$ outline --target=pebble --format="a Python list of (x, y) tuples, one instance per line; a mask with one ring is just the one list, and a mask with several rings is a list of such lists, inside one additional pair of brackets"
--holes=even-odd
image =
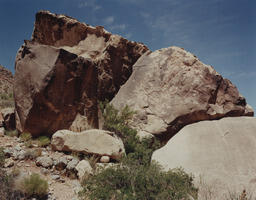
[(51, 178), (54, 180), (59, 180), (60, 178), (60, 176), (58, 175), (51, 175)]

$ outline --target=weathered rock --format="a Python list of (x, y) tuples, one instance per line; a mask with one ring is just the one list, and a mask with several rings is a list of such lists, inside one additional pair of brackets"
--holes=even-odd
[(16, 128), (15, 113), (14, 108), (5, 108), (1, 110), (1, 113), (3, 117), (3, 127), (7, 130), (15, 130)]
[(135, 118), (132, 125), (140, 131), (148, 132), (157, 136), (166, 141), (186, 125), (203, 120), (215, 119), (219, 119), (223, 117), (234, 116), (253, 115), (253, 111), (248, 106), (244, 97), (240, 95), (237, 89), (229, 80), (225, 79), (210, 66), (204, 64), (195, 56), (181, 48), (177, 47), (172, 47), (158, 50), (150, 54), (142, 56), (133, 67), (133, 73), (127, 82), (122, 87), (111, 103), (119, 109), (127, 104), (134, 110), (138, 112)]
[(14, 166), (14, 162), (12, 158), (9, 158), (5, 160), (5, 162), (4, 167), (7, 168)]
[(122, 140), (117, 137), (111, 132), (103, 130), (94, 129), (81, 132), (74, 132), (67, 130), (61, 130), (56, 132), (52, 137), (51, 145), (53, 150), (63, 151), (70, 152), (80, 152), (88, 154), (94, 154), (102, 156), (106, 155), (114, 159), (120, 158), (125, 152), (124, 147)]
[(90, 164), (87, 160), (81, 160), (78, 164), (75, 169), (77, 170), (77, 174), (80, 180), (82, 180), (85, 176), (93, 173), (93, 170)]
[(184, 168), (188, 173), (192, 173), (195, 177), (195, 181), (200, 188), (201, 199), (208, 199), (202, 195), (206, 195), (205, 191), (206, 187), (211, 190), (215, 191), (213, 199), (223, 199), (223, 195), (230, 193), (237, 192), (241, 193), (244, 189), (255, 198), (256, 196), (256, 170), (255, 166), (256, 160), (256, 118), (250, 117), (234, 117), (230, 118), (225, 118), (214, 121), (204, 121), (186, 126), (182, 129), (163, 147), (153, 153), (152, 159), (158, 162), (166, 170), (178, 167)]
[[(34, 135), (46, 134), (50, 135), (61, 129), (83, 130), (87, 128), (98, 128), (98, 100), (111, 99), (116, 94), (120, 87), (128, 79), (132, 72), (132, 66), (142, 54), (149, 50), (142, 44), (129, 41), (119, 36), (110, 34), (101, 27), (94, 27), (81, 23), (74, 19), (63, 15), (56, 15), (46, 11), (37, 12), (33, 35), (31, 41), (26, 41), (24, 45), (19, 49), (16, 59), (15, 72), (14, 90), (17, 114), (17, 128), (21, 131), (27, 131)], [(79, 122), (81, 119), (86, 121), (82, 127)]]
[(66, 168), (67, 170), (71, 170), (71, 171), (75, 169), (75, 168), (79, 162), (79, 159), (75, 158), (74, 158), (69, 162), (68, 163)]
[(67, 158), (66, 157), (62, 157), (55, 162), (57, 163), (54, 163), (55, 167), (55, 169), (60, 170), (64, 170), (66, 167), (68, 163)]
[(51, 158), (46, 156), (41, 156), (43, 157), (38, 157), (36, 160), (36, 165), (41, 166), (47, 168), (49, 168), (53, 166), (53, 160)]
[(103, 163), (109, 163), (110, 161), (110, 157), (108, 156), (103, 156), (100, 158), (100, 162)]

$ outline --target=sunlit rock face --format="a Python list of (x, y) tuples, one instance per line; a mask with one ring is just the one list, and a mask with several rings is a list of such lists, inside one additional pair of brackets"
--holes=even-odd
[(256, 170), (255, 166), (256, 160), (255, 154), (256, 154), (256, 117), (229, 117), (218, 120), (203, 121), (185, 126), (175, 136), (170, 139), (166, 145), (153, 153), (152, 160), (157, 161), (163, 168), (165, 170), (181, 167), (188, 173), (192, 173), (194, 175), (196, 184), (199, 188), (199, 200), (204, 200), (209, 198), (214, 200), (225, 199), (224, 197), (230, 197), (230, 194), (234, 195), (235, 194), (240, 195), (245, 188), (248, 195), (251, 195), (252, 199), (256, 198)]
[(238, 90), (229, 80), (225, 79), (210, 66), (202, 63), (197, 57), (181, 48), (177, 47), (169, 47), (144, 55), (137, 61), (133, 67), (133, 73), (127, 82), (121, 88), (117, 94), (111, 102), (115, 107), (120, 108), (127, 104), (137, 112), (132, 124), (142, 134), (152, 134), (158, 137), (165, 143), (184, 126), (198, 121), (218, 119), (225, 117), (242, 116), (253, 116), (253, 110), (246, 102), (245, 98), (241, 96)]

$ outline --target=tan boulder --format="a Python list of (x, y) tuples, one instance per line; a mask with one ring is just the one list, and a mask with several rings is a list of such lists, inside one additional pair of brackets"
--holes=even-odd
[(77, 172), (78, 178), (81, 180), (83, 180), (83, 178), (87, 178), (85, 177), (93, 173), (93, 170), (90, 164), (87, 160), (81, 160), (76, 166), (75, 168)]
[(74, 132), (67, 130), (60, 130), (55, 133), (52, 137), (51, 145), (54, 150), (70, 152), (81, 152), (87, 154), (93, 154), (101, 156), (109, 156), (110, 158), (117, 159), (121, 157), (125, 153), (124, 146), (122, 140), (115, 136), (114, 133), (103, 130), (94, 129), (81, 132)]
[[(114, 35), (108, 32), (102, 27), (94, 27), (81, 23), (74, 19), (66, 16), (53, 14), (47, 11), (41, 11), (36, 14), (35, 26), (31, 41), (26, 41), (24, 45), (19, 49), (16, 59), (14, 90), (17, 114), (17, 128), (21, 131), (27, 131), (34, 135), (39, 135), (43, 134), (51, 135), (58, 130), (70, 128), (72, 130), (84, 130), (88, 128), (98, 128), (98, 102), (107, 99), (111, 100), (117, 92), (122, 84), (124, 84), (132, 72), (132, 66), (142, 54), (149, 50), (145, 45), (127, 40), (117, 35)], [(78, 124), (82, 121), (83, 124)]]
[(197, 57), (181, 48), (177, 47), (171, 47), (158, 50), (149, 54), (145, 54), (137, 61), (133, 67), (134, 71), (128, 81), (124, 84), (111, 102), (115, 107), (119, 109), (124, 106), (128, 105), (137, 112), (132, 125), (140, 131), (149, 133), (157, 136), (165, 142), (186, 125), (203, 120), (214, 119), (218, 119), (229, 116), (234, 116), (253, 115), (253, 110), (249, 108), (244, 97), (240, 95), (238, 90), (229, 80), (225, 79), (210, 66), (202, 63)]
[(224, 118), (219, 120), (209, 121), (204, 121), (189, 125), (186, 126), (182, 129), (163, 147), (153, 153), (152, 160), (157, 161), (166, 170), (179, 167), (184, 168), (186, 172), (191, 173), (195, 176), (195, 181), (199, 188), (200, 200), (209, 199), (210, 192), (212, 192), (212, 200), (226, 199), (224, 196), (228, 197), (229, 194), (240, 194), (244, 189), (255, 198), (256, 196), (256, 170), (255, 166), (256, 160), (256, 118), (250, 117), (234, 117), (230, 118)]

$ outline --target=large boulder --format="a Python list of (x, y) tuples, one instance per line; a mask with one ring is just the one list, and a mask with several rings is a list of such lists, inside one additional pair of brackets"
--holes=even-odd
[(60, 130), (55, 133), (52, 137), (51, 143), (53, 150), (63, 151), (70, 152), (78, 152), (88, 154), (93, 154), (101, 156), (108, 156), (114, 159), (120, 158), (125, 152), (123, 143), (121, 139), (114, 135), (114, 133), (103, 130), (94, 129), (81, 132), (74, 132), (67, 130)]
[(223, 117), (234, 116), (242, 116), (244, 115), (253, 116), (253, 111), (251, 107), (247, 105), (245, 98), (239, 94), (238, 90), (229, 80), (225, 79), (210, 66), (202, 63), (197, 57), (181, 48), (177, 47), (171, 47), (158, 50), (152, 53), (144, 54), (136, 63), (133, 67), (133, 73), (127, 82), (121, 88), (111, 103), (118, 109), (127, 105), (137, 112), (132, 124), (139, 132), (153, 134), (166, 141), (186, 125), (203, 120), (215, 119), (219, 119)]
[(189, 125), (180, 130), (165, 146), (153, 153), (152, 160), (157, 161), (166, 170), (179, 167), (184, 168), (188, 173), (192, 173), (195, 177), (195, 181), (200, 189), (200, 199), (209, 199), (210, 191), (212, 194), (212, 199), (227, 199), (223, 197), (230, 194), (241, 193), (245, 188), (249, 195), (250, 193), (256, 198), (256, 170), (255, 166), (256, 160), (256, 118), (250, 117), (234, 117), (211, 121), (204, 121)]
[[(104, 27), (94, 27), (81, 23), (74, 19), (66, 16), (53, 14), (47, 11), (40, 11), (36, 16), (34, 30), (31, 41), (26, 41), (18, 51), (16, 59), (14, 89), (14, 94), (17, 113), (17, 127), (19, 131), (26, 131), (34, 135), (46, 134), (51, 135), (58, 130), (63, 129), (82, 130), (93, 127), (98, 129), (98, 100), (102, 101), (106, 99), (111, 100), (117, 92), (122, 84), (124, 84), (132, 72), (132, 66), (142, 54), (149, 50), (145, 45), (127, 40), (117, 35), (113, 35), (102, 28)], [(83, 125), (78, 124), (82, 121)]]

